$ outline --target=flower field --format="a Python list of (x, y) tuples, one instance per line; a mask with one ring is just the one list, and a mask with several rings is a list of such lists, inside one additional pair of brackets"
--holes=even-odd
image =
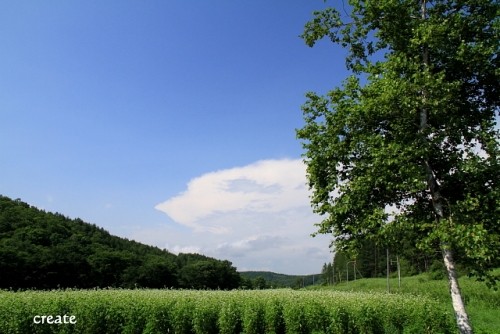
[[(453, 315), (440, 304), (428, 298), (380, 293), (362, 293), (327, 291), (297, 291), (284, 289), (279, 290), (233, 291), (155, 290), (69, 290), (12, 292), (0, 290), (0, 333), (18, 334), (33, 333), (194, 333), (198, 334), (221, 333), (421, 333), (455, 333)], [(76, 323), (61, 323), (63, 316), (72, 316)]]

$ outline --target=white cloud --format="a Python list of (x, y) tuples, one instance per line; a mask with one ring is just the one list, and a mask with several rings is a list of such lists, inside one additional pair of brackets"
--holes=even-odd
[(282, 159), (280, 160), (262, 160), (246, 166), (221, 170), (204, 174), (189, 181), (185, 191), (155, 206), (156, 209), (165, 213), (179, 226), (174, 234), (165, 235), (163, 246), (173, 252), (189, 250), (222, 259), (228, 259), (240, 270), (252, 270), (263, 269), (292, 274), (318, 273), (324, 263), (331, 260), (328, 237), (311, 238), (310, 234), (316, 231), (314, 226), (321, 218), (313, 214), (309, 202), (309, 193), (306, 185), (305, 166), (300, 159)]
[(167, 214), (176, 222), (200, 231), (227, 233), (228, 229), (215, 225), (210, 225), (210, 220), (204, 220), (213, 216), (233, 212), (249, 212), (276, 213), (288, 210), (300, 206), (308, 205), (307, 198), (307, 190), (305, 184), (305, 170), (301, 160), (262, 160), (247, 166), (234, 168), (208, 173), (189, 181), (186, 191), (162, 203), (158, 204), (155, 208)]

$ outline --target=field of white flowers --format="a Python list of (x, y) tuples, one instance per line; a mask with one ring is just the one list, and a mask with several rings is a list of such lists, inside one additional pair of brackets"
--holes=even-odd
[[(239, 291), (148, 290), (105, 290), (24, 291), (20, 292), (0, 291), (0, 333), (18, 334), (33, 333), (193, 333), (197, 334), (224, 333), (420, 333), (454, 333), (454, 323), (452, 314), (437, 302), (425, 297), (379, 293), (363, 293), (324, 291), (269, 290)], [(72, 316), (76, 323), (61, 323), (64, 316), (68, 319)]]

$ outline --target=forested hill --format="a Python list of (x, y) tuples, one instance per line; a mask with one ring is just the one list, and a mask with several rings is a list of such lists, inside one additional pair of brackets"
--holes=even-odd
[(243, 271), (239, 273), (243, 279), (253, 281), (253, 288), (273, 288), (286, 287), (299, 288), (316, 284), (322, 284), (322, 279), (321, 274), (311, 275), (289, 275), (277, 273), (266, 271)]
[(197, 254), (183, 254), (175, 255), (164, 250), (112, 235), (103, 229), (78, 219), (71, 219), (61, 214), (46, 212), (21, 201), (0, 195), (0, 288), (7, 289), (31, 288), (44, 289), (72, 287), (80, 288), (105, 287), (121, 287), (125, 288), (140, 287), (159, 288), (164, 287), (206, 289), (230, 289), (238, 287), (240, 283), (240, 276), (230, 262), (218, 260)]

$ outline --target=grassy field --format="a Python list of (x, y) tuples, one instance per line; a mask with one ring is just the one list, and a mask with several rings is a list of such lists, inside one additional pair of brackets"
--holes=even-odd
[[(466, 306), (468, 312), (476, 334), (500, 334), (500, 289), (497, 291), (488, 288), (485, 284), (466, 277), (461, 277), (459, 281)], [(401, 278), (401, 286), (399, 289), (397, 277), (390, 279), (390, 287), (391, 293), (416, 296), (425, 296), (436, 300), (452, 312), (451, 301), (449, 293), (447, 280), (433, 280), (426, 274), (415, 276)], [(370, 279), (359, 279), (355, 281), (345, 282), (334, 286), (320, 287), (311, 287), (311, 289), (331, 290), (349, 292), (347, 291), (360, 292), (387, 292), (387, 280), (384, 278), (372, 278)]]
[[(399, 288), (397, 279), (390, 279), (391, 293), (387, 293), (386, 279), (361, 279), (333, 286), (317, 286), (300, 290), (283, 289), (271, 290), (242, 290), (226, 291), (122, 289), (31, 291), (14, 292), (0, 290), (0, 333), (12, 334), (37, 333), (173, 333), (199, 334), (222, 333), (295, 333), (299, 334), (342, 333), (399, 333), (403, 334), (440, 333), (456, 333), (446, 280), (432, 280), (426, 275), (403, 278)], [(465, 300), (476, 334), (500, 334), (500, 291), (489, 290), (484, 284), (462, 277), (460, 281)], [(74, 323), (63, 322), (71, 318), (75, 319)], [(52, 323), (42, 323), (49, 320), (48, 315)]]
[[(69, 290), (13, 292), (0, 290), (0, 333), (13, 334), (38, 333), (42, 334), (61, 333), (135, 333), (234, 334), (245, 333), (249, 334), (270, 333), (280, 334), (361, 333), (425, 334), (438, 333), (453, 334), (454, 330), (453, 315), (435, 300), (422, 296), (390, 295), (386, 293), (374, 293), (331, 291), (311, 291), (286, 289), (272, 290), (197, 291), (193, 290)], [(61, 323), (64, 319), (54, 322), (56, 316), (75, 319), (75, 323)], [(52, 323), (42, 323), (50, 314)]]

